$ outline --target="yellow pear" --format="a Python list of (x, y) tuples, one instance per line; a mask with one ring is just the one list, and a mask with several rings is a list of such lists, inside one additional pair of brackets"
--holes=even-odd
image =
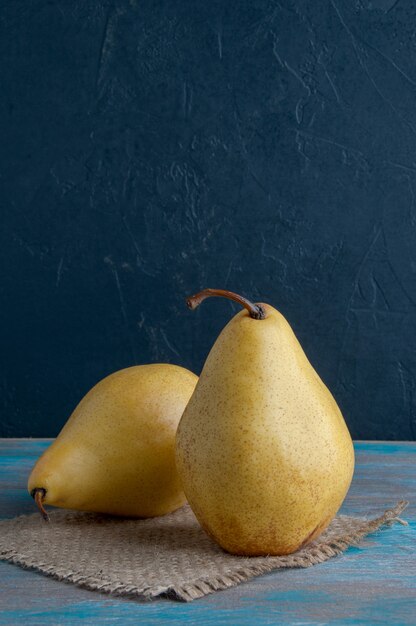
[(197, 376), (182, 367), (166, 364), (152, 364), (132, 367), (121, 370), (103, 379), (89, 391), (77, 406), (57, 438), (38, 460), (33, 469), (28, 482), (28, 490), (35, 499), (43, 515), (47, 518), (43, 505), (48, 504), (59, 507), (135, 517), (151, 517), (169, 513), (184, 504), (185, 499), (175, 465), (175, 434), (181, 416), (198, 380)]
[(208, 296), (224, 296), (241, 303), (247, 309), (238, 313), (221, 332), (210, 352), (193, 394), (181, 419), (176, 436), (176, 454), (177, 466), (187, 499), (202, 527), (223, 549), (238, 555), (282, 555), (294, 552), (314, 539), (326, 528), (337, 512), (349, 488), (354, 468), (354, 454), (351, 438), (341, 413), (334, 399), (309, 362), (286, 319), (274, 308), (266, 304), (255, 304), (231, 292), (208, 289), (188, 299), (188, 306), (193, 309)]

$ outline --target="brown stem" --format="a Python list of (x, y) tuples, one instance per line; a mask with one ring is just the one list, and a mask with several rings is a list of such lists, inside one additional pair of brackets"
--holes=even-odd
[(31, 494), (34, 499), (37, 506), (41, 515), (45, 522), (49, 522), (49, 516), (45, 509), (44, 510), (43, 502), (46, 494), (46, 490), (43, 488), (36, 488), (32, 490)]
[(186, 299), (187, 306), (192, 310), (198, 307), (205, 298), (218, 296), (226, 298), (234, 301), (242, 305), (249, 313), (253, 319), (262, 320), (266, 318), (266, 314), (261, 305), (253, 303), (245, 298), (230, 291), (218, 289), (206, 289)]

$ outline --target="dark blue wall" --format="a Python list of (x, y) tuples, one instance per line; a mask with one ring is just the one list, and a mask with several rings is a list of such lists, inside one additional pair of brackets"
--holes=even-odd
[(178, 362), (199, 372), (212, 341), (237, 307), (222, 301), (210, 301), (193, 314), (184, 307), (184, 296), (206, 286), (229, 288), (275, 305), (287, 316), (311, 360), (340, 403), (354, 438), (416, 439), (416, 5), (410, 0), (251, 1), (47, 0), (5, 0), (0, 9), (1, 117), (1, 235), (2, 357), (0, 436), (54, 436), (85, 392), (102, 377), (122, 367), (152, 361)]

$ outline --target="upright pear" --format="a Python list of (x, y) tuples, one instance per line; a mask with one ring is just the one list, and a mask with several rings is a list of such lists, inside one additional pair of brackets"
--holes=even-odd
[(232, 319), (219, 335), (209, 354), (193, 394), (180, 421), (176, 438), (176, 461), (186, 496), (201, 526), (224, 550), (237, 555), (282, 555), (294, 552), (313, 540), (326, 528), (337, 512), (349, 488), (354, 468), (354, 453), (351, 438), (342, 415), (333, 397), (309, 362), (286, 319), (269, 304), (255, 304), (231, 292), (208, 289), (188, 299), (188, 306), (193, 309), (208, 296), (223, 296), (241, 303), (245, 308)]
[(131, 367), (121, 370), (105, 378), (92, 388), (77, 406), (57, 438), (36, 463), (29, 478), (28, 489), (46, 519), (45, 505), (134, 517), (152, 517), (171, 512), (184, 504), (185, 498), (175, 466), (175, 434), (180, 418), (197, 382), (197, 376), (182, 367), (166, 364), (154, 364)]

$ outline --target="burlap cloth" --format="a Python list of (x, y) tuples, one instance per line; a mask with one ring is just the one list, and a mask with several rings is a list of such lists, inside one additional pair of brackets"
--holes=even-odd
[(282, 557), (236, 557), (223, 552), (200, 528), (189, 506), (163, 517), (144, 520), (128, 520), (87, 513), (81, 513), (57, 510), (50, 514), (50, 524), (45, 523), (38, 514), (23, 516), (0, 522), (0, 559), (4, 560), (89, 589), (130, 597), (151, 598), (163, 595), (185, 601), (190, 601), (218, 590), (229, 588), (258, 575), (278, 569), (306, 567), (320, 563), (345, 551), (349, 546), (358, 544), (363, 537), (384, 525), (394, 523), (407, 504), (401, 501), (395, 507), (372, 519), (344, 516), (338, 516), (321, 536), (311, 544), (294, 554)]

